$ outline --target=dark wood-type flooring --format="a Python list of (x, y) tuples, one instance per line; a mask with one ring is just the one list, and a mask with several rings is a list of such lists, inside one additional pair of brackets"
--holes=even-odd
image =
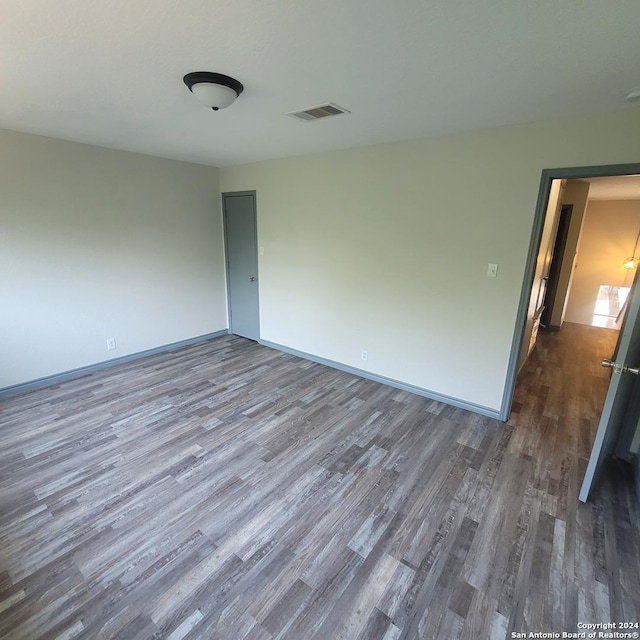
[(579, 504), (577, 496), (608, 379), (598, 360), (612, 354), (615, 332), (567, 324), (560, 333), (543, 334), (520, 379), (511, 420), (506, 424), (331, 369), (231, 336), (110, 369), (0, 402), (0, 638), (243, 639), (503, 639), (515, 631), (575, 631), (577, 622), (637, 621), (640, 608), (640, 511), (627, 467), (614, 461), (588, 504)]

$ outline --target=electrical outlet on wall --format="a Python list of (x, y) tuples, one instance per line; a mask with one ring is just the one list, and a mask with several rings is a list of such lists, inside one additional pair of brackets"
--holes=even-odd
[(116, 348), (116, 342), (115, 338), (110, 338), (106, 340), (107, 346), (107, 350), (115, 350)]
[(368, 351), (366, 350), (362, 350), (361, 353), (361, 358), (363, 361), (367, 361), (368, 359)]

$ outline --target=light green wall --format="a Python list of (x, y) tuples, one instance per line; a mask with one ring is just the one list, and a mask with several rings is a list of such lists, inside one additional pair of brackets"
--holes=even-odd
[[(221, 191), (257, 190), (258, 242), (265, 249), (260, 261), (261, 338), (498, 411), (501, 404), (541, 171), (546, 168), (640, 161), (640, 110), (632, 109), (615, 114), (499, 129), (265, 162), (219, 170)], [(486, 278), (487, 264), (499, 263), (498, 278)], [(366, 363), (359, 358), (362, 348), (370, 353)], [(320, 121), (307, 126), (331, 126)]]
[[(220, 330), (227, 327), (222, 232), (217, 169), (0, 130), (0, 388)], [(117, 350), (106, 351), (106, 338), (116, 337)]]

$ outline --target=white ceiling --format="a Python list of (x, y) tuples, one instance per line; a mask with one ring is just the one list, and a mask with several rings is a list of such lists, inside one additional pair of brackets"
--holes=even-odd
[[(636, 0), (396, 0), (108, 0), (0, 0), (0, 127), (217, 166), (556, 117), (628, 108), (623, 95), (640, 84), (640, 2)], [(201, 105), (181, 82), (185, 72), (209, 70), (233, 76), (245, 84), (245, 91), (231, 108), (215, 113)], [(283, 113), (332, 100), (353, 114), (310, 123), (297, 121)]]
[(590, 183), (589, 194), (589, 200), (640, 200), (640, 176), (634, 175), (630, 176), (625, 176), (593, 178), (585, 180)]

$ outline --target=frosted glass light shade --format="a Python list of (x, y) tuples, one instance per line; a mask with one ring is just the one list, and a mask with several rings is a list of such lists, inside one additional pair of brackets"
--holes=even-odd
[(215, 110), (224, 109), (231, 105), (237, 97), (236, 92), (232, 89), (223, 85), (205, 82), (192, 85), (191, 90), (198, 100), (207, 106)]
[(230, 106), (243, 91), (244, 87), (242, 83), (232, 77), (213, 72), (201, 71), (187, 73), (182, 80), (188, 88), (197, 98), (202, 103), (216, 111)]

